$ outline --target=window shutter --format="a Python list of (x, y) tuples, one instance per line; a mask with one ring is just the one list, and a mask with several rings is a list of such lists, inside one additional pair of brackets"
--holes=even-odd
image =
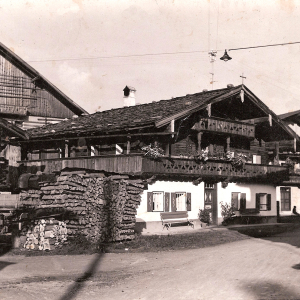
[(244, 204), (244, 209), (246, 209), (246, 193), (241, 193), (240, 198), (240, 206), (242, 201), (244, 203), (243, 206)]
[(260, 210), (260, 194), (256, 194), (256, 209), (259, 210)]
[(267, 210), (271, 210), (271, 194), (267, 194)]
[(176, 211), (176, 193), (171, 193), (171, 211), (174, 212)]
[(187, 203), (187, 211), (191, 211), (191, 193), (187, 193), (187, 201), (186, 199)]
[(164, 208), (165, 212), (169, 212), (170, 202), (170, 194), (171, 193), (167, 192), (165, 194), (165, 203)]
[(147, 212), (152, 212), (153, 210), (153, 193), (151, 192), (147, 192)]
[(246, 199), (244, 198), (245, 199), (241, 198), (240, 201), (240, 211), (244, 211), (246, 208)]
[(239, 208), (238, 201), (238, 197), (239, 193), (236, 192), (232, 192), (231, 199), (231, 205), (234, 206), (234, 210), (237, 211)]

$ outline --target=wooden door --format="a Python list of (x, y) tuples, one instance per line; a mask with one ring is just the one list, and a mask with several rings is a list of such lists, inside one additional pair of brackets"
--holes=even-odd
[(205, 183), (204, 196), (204, 208), (208, 209), (210, 211), (211, 215), (212, 224), (218, 224), (218, 211), (217, 192), (217, 185), (215, 182), (214, 184), (210, 183)]

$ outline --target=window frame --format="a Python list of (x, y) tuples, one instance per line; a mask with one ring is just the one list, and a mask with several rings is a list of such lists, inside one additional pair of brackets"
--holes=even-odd
[[(271, 194), (265, 193), (256, 193), (256, 208), (260, 211), (270, 211), (271, 209), (272, 204), (272, 200)], [(266, 202), (265, 204), (261, 204), (261, 197), (264, 196), (266, 197)], [(262, 206), (266, 208), (264, 209), (262, 209)]]
[[(187, 211), (187, 192), (175, 192), (176, 206), (176, 211)], [(184, 208), (186, 209), (182, 210), (178, 210), (177, 199), (177, 195), (178, 195), (180, 194), (184, 194)]]
[[(165, 192), (163, 191), (152, 191), (152, 203), (153, 209), (152, 207), (152, 212), (164, 212), (165, 210)], [(154, 196), (155, 194), (159, 194), (160, 192), (162, 195), (162, 210), (155, 210), (155, 205)]]
[[(283, 211), (291, 211), (291, 188), (289, 187), (280, 187), (280, 210)], [(288, 190), (289, 197), (288, 202), (289, 202), (288, 204), (289, 208), (287, 209), (284, 208), (283, 210), (283, 206), (284, 206), (286, 205), (282, 205), (284, 201), (282, 201), (287, 199), (282, 199), (282, 191), (283, 189)]]

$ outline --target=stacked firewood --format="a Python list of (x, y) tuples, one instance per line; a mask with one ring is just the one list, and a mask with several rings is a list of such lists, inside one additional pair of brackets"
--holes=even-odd
[(42, 219), (38, 221), (35, 221), (34, 225), (29, 227), (26, 233), (26, 240), (23, 246), (29, 250), (43, 250), (48, 251), (56, 247), (62, 246), (67, 240), (67, 227), (66, 223), (52, 219), (46, 220)]
[(78, 233), (84, 234), (89, 240), (94, 241), (102, 240), (111, 241), (120, 241), (134, 238), (134, 230), (136, 218), (136, 210), (139, 205), (141, 200), (141, 196), (144, 186), (141, 180), (131, 180), (128, 176), (116, 175), (106, 177), (101, 173), (87, 173), (84, 171), (64, 172), (57, 176), (57, 182), (44, 182), (40, 184), (40, 190), (30, 190), (22, 193), (20, 199), (22, 204), (33, 205), (40, 209), (56, 209), (60, 208), (70, 213), (64, 220), (67, 226), (67, 232), (69, 236), (73, 236)]
[(20, 194), (20, 198), (22, 201), (22, 205), (27, 206), (39, 206), (41, 197), (42, 195), (42, 191), (38, 190), (22, 190)]
[(134, 181), (130, 180), (125, 176), (115, 176), (117, 175), (108, 177), (106, 181), (104, 193), (105, 198), (109, 199), (108, 208), (108, 240), (117, 241), (132, 239), (134, 238), (134, 230), (136, 218), (136, 210), (141, 200), (140, 195), (143, 190), (144, 186), (141, 181)]

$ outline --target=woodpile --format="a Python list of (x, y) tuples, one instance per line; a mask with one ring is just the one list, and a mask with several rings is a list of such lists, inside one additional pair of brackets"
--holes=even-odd
[[(71, 171), (67, 172), (61, 172), (57, 177), (56, 182), (44, 182), (40, 183), (40, 190), (31, 190), (23, 191), (20, 195), (20, 202), (25, 206), (33, 206), (37, 209), (62, 209), (67, 213), (64, 221), (67, 227), (67, 235), (73, 236), (79, 233), (84, 234), (90, 241), (119, 241), (133, 239), (137, 208), (141, 202), (141, 197), (144, 187), (142, 180), (131, 180), (128, 176), (120, 175), (114, 175), (106, 177), (101, 173), (88, 173), (85, 171)], [(26, 247), (33, 247), (31, 242), (26, 243)], [(30, 236), (31, 241), (33, 236)]]
[(48, 220), (43, 219), (35, 222), (34, 226), (32, 226), (27, 230), (26, 235), (26, 240), (24, 244), (24, 248), (31, 250), (44, 250), (49, 251), (55, 247), (59, 247), (63, 245), (67, 240), (67, 226), (64, 222), (58, 221), (52, 218)]

